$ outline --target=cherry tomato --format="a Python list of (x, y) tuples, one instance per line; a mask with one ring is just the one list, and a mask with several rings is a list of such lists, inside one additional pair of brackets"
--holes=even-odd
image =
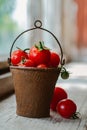
[(58, 54), (54, 52), (51, 52), (51, 53), (50, 66), (53, 67), (57, 67), (58, 66), (60, 62), (60, 58)]
[(62, 80), (63, 79), (68, 79), (69, 77), (69, 72), (67, 71), (65, 71), (61, 73)]
[(33, 61), (29, 59), (25, 61), (24, 64), (26, 67), (34, 67), (35, 65)]
[(55, 87), (52, 99), (50, 107), (53, 111), (56, 111), (56, 108), (57, 104), (59, 101), (68, 97), (67, 93), (63, 88), (59, 87)]
[(56, 108), (58, 113), (63, 117), (66, 118), (71, 118), (73, 115), (74, 114), (76, 113), (77, 107), (75, 103), (70, 99), (64, 99), (62, 100), (58, 103)]
[(33, 62), (37, 65), (36, 66), (40, 64), (47, 64), (50, 60), (50, 52), (48, 48), (46, 48), (40, 41), (40, 44), (36, 46), (33, 46), (30, 50), (29, 54), (29, 58), (33, 61), (35, 61)]
[(44, 64), (41, 64), (36, 67), (38, 68), (46, 68), (48, 67)]
[(11, 63), (14, 65), (16, 65), (21, 62), (22, 59), (25, 58), (27, 59), (28, 57), (27, 53), (20, 49), (16, 50), (12, 53), (11, 58)]

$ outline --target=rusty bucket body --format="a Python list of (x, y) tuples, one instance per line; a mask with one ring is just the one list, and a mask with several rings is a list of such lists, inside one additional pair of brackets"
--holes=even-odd
[[(17, 107), (17, 109), (16, 111), (18, 115), (27, 117), (36, 118), (45, 117), (49, 117), (50, 115), (50, 105), (53, 93), (54, 88), (59, 75), (62, 68), (64, 64), (63, 53), (62, 48), (60, 43), (54, 34), (48, 30), (44, 28), (42, 28), (42, 23), (40, 20), (36, 20), (34, 23), (34, 27), (24, 31), (17, 36), (15, 40), (14, 40), (12, 45), (10, 49), (10, 55), (8, 59), (8, 64), (9, 62), (10, 69), (12, 73), (13, 80), (15, 91)], [(11, 55), (15, 44), (18, 39), (25, 33), (32, 31), (33, 30), (41, 30), (49, 33), (54, 38), (58, 45), (60, 49), (60, 68), (45, 68), (29, 67), (24, 67), (12, 66), (11, 59)]]
[(58, 68), (48, 68), (44, 69), (36, 68), (26, 68), (10, 66), (10, 69), (12, 73), (14, 86), (15, 88), (16, 99), (17, 105), (17, 111), (16, 111), (18, 115), (28, 117), (34, 118), (49, 117), (50, 115), (50, 104), (52, 97), (54, 88), (57, 80), (60, 73), (60, 69)]

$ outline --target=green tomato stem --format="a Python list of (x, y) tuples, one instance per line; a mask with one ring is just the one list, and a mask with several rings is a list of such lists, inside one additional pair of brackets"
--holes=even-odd
[(81, 114), (79, 112), (75, 112), (72, 116), (71, 119), (77, 119), (81, 118)]

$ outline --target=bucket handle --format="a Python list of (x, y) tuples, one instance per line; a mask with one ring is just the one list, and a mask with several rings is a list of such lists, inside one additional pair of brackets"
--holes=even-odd
[(44, 28), (42, 28), (42, 22), (40, 20), (36, 20), (34, 23), (34, 26), (36, 26), (30, 29), (28, 29), (24, 31), (17, 36), (13, 42), (13, 43), (10, 50), (10, 58), (8, 58), (8, 62), (10, 66), (11, 64), (11, 56), (13, 48), (14, 45), (18, 38), (25, 33), (29, 31), (35, 30), (36, 29), (40, 29), (45, 31), (51, 34), (54, 38), (59, 46), (61, 54), (60, 62), (62, 67), (65, 63), (65, 59), (63, 59), (63, 51), (60, 43), (56, 36), (50, 31)]

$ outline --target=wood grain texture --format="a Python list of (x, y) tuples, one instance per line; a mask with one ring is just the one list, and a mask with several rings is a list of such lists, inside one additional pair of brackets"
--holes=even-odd
[(15, 92), (14, 91), (13, 83), (11, 73), (8, 73), (0, 75), (0, 101), (2, 98), (3, 97), (8, 94)]
[[(69, 70), (74, 72), (70, 78), (66, 81), (59, 79), (57, 85), (62, 87), (67, 91), (68, 95), (68, 97), (75, 101), (77, 105), (78, 109), (77, 112), (78, 110), (81, 114), (81, 118), (75, 120), (65, 119), (61, 117), (57, 114), (52, 112), (51, 110), (50, 114), (51, 116), (48, 118), (29, 118), (18, 116), (16, 114), (16, 106), (15, 95), (12, 96), (8, 98), (1, 102), (0, 103), (0, 130), (34, 130), (87, 130), (87, 75), (83, 76), (80, 76), (83, 74), (81, 73), (80, 73), (81, 75), (74, 75), (76, 67), (76, 66), (73, 65), (73, 69), (71, 66)], [(79, 72), (82, 67), (82, 65), (80, 69), (79, 67)], [(75, 70), (74, 68), (75, 66)], [(85, 75), (85, 72), (84, 73)]]

